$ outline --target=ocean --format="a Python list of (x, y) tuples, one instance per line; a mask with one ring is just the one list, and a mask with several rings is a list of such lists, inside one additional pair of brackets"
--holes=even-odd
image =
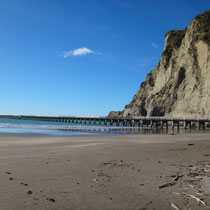
[(94, 135), (107, 135), (140, 134), (159, 134), (176, 133), (203, 132), (207, 131), (199, 130), (201, 131), (186, 129), (188, 130), (180, 129), (181, 130), (173, 129), (175, 130), (158, 129), (147, 127), (140, 128), (138, 127), (123, 127), (94, 125), (80, 124), (71, 123), (63, 122), (41, 121), (30, 120), (12, 119), (0, 118), (0, 133), (9, 134), (35, 135), (63, 136), (71, 136)]
[(23, 134), (40, 135), (63, 136), (69, 136), (92, 135), (112, 135), (127, 134), (150, 133), (151, 129), (146, 128), (142, 129), (138, 128), (128, 127), (102, 126), (96, 125), (77, 124), (61, 122), (41, 121), (30, 120), (8, 119), (0, 118), (0, 133), (15, 134)]

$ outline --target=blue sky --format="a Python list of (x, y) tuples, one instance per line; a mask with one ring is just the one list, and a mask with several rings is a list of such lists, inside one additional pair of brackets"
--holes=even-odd
[(94, 115), (105, 116), (112, 110), (122, 110), (124, 106), (130, 102), (145, 77), (159, 61), (164, 45), (164, 35), (169, 30), (184, 29), (196, 15), (210, 8), (210, 0), (149, 0), (145, 1), (141, 0), (0, 0), (0, 100), (0, 114), (23, 114), (46, 115)]

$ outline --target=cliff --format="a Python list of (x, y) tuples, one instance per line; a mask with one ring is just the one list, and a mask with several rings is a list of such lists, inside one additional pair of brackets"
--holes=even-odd
[(169, 31), (165, 36), (165, 46), (160, 61), (147, 76), (144, 82), (142, 82), (136, 94), (131, 102), (127, 105), (123, 111), (114, 112), (110, 112), (108, 116), (170, 116), (177, 117), (184, 116), (188, 117), (193, 116), (210, 116), (210, 10), (209, 10), (195, 17), (191, 22), (188, 28), (184, 30), (177, 30)]

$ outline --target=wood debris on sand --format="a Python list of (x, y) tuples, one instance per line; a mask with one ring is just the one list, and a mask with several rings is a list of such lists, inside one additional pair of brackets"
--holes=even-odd
[(179, 193), (176, 192), (172, 194), (179, 196), (192, 198), (196, 200), (198, 202), (206, 206), (207, 204), (199, 198), (191, 194)]
[(171, 202), (171, 207), (172, 207), (177, 210), (181, 210), (182, 209), (175, 204)]

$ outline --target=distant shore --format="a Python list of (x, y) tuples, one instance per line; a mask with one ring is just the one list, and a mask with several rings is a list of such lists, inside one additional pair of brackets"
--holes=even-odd
[(26, 136), (18, 135), (0, 134), (0, 182), (1, 188), (0, 195), (1, 209), (7, 210), (38, 209), (98, 209), (120, 209), (124, 210), (143, 209), (175, 209), (171, 206), (177, 206), (183, 209), (210, 209), (210, 135), (209, 133), (173, 134), (131, 135), (95, 136), (60, 137), (46, 136)]

